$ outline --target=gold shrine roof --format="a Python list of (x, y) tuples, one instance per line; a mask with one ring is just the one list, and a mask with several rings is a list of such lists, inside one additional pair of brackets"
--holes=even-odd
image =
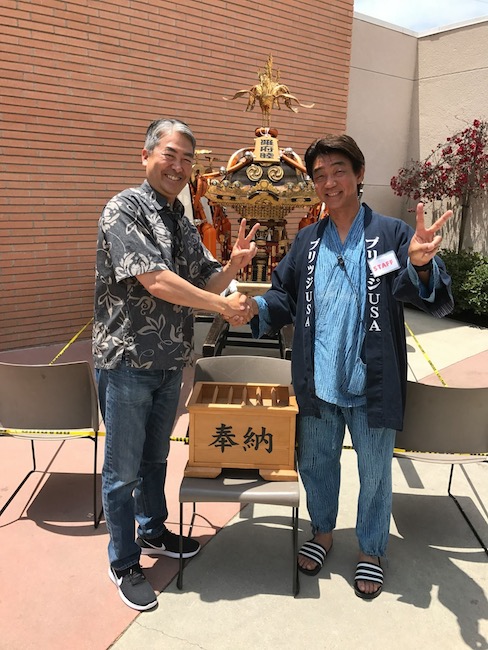
[(255, 144), (253, 148), (241, 148), (232, 154), (225, 168), (211, 174), (206, 175), (209, 180), (206, 196), (210, 201), (234, 208), (243, 217), (261, 219), (282, 218), (296, 207), (310, 207), (318, 201), (313, 184), (307, 174), (300, 156), (290, 147), (280, 148), (276, 130), (263, 127), (256, 130)]
[(318, 202), (313, 185), (299, 156), (291, 147), (281, 148), (278, 142), (278, 131), (270, 126), (270, 114), (273, 108), (280, 110), (280, 103), (295, 113), (299, 110), (292, 104), (312, 108), (314, 104), (302, 104), (281, 81), (279, 70), (274, 74), (272, 57), (270, 54), (263, 70), (258, 72), (259, 83), (246, 90), (241, 90), (235, 93), (231, 100), (248, 94), (248, 102), (246, 110), (253, 110), (257, 101), (262, 111), (262, 126), (255, 130), (254, 147), (238, 149), (230, 156), (227, 166), (218, 171), (203, 174), (209, 182), (205, 197), (215, 203), (234, 208), (238, 213), (247, 218), (266, 219), (280, 219), (297, 207), (310, 207)]

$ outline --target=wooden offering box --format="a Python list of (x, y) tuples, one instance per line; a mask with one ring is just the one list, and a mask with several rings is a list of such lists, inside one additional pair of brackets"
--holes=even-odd
[(190, 418), (189, 431), (189, 459), (184, 476), (211, 478), (218, 476), (224, 468), (257, 469), (264, 480), (298, 480), (295, 468), (295, 421), (298, 410), (293, 388), (288, 385), (210, 382), (197, 382), (187, 403)]

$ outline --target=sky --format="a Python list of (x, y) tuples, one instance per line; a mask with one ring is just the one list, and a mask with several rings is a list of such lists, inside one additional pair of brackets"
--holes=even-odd
[(354, 0), (354, 10), (359, 13), (417, 32), (425, 31), (481, 17), (488, 17), (488, 0)]

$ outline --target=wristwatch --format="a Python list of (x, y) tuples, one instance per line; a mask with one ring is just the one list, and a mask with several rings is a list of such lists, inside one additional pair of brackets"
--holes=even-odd
[(412, 265), (414, 269), (418, 272), (426, 271), (430, 271), (432, 269), (433, 263), (431, 258), (426, 264), (418, 266), (413, 264)]

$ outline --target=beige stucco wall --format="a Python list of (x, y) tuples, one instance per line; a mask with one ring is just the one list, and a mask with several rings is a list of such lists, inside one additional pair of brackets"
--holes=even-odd
[[(419, 77), (418, 82), (420, 107), (419, 122), (419, 143), (421, 160), (425, 157), (441, 142), (445, 142), (447, 137), (471, 124), (475, 118), (488, 120), (488, 20), (437, 33), (419, 37), (418, 41), (419, 63)], [(469, 221), (464, 246), (488, 254), (488, 224), (487, 197), (473, 202)], [(458, 206), (454, 204), (455, 219), (445, 233), (445, 242), (455, 248), (457, 240), (456, 236), (458, 225)], [(439, 211), (451, 206), (445, 203), (438, 206)]]
[(460, 130), (477, 118), (488, 118), (488, 21), (426, 36), (420, 36), (418, 40), (419, 62), (419, 96), (421, 108), (419, 125), (420, 147), (420, 154), (423, 158), (428, 155), (434, 146), (456, 131)]
[[(402, 218), (414, 225), (414, 202), (395, 196), (390, 187), (390, 178), (411, 159), (422, 160), (439, 143), (477, 118), (488, 119), (488, 21), (479, 20), (434, 33), (421, 35), (354, 13), (347, 132), (356, 139), (366, 158), (366, 172), (364, 200), (381, 212)], [(464, 246), (488, 254), (488, 196), (473, 202)], [(444, 245), (455, 248), (457, 242), (459, 207), (444, 202), (426, 207), (428, 220), (448, 208), (453, 208), (456, 216), (444, 230)]]
[(411, 115), (417, 115), (416, 94), (417, 39), (415, 34), (357, 14), (354, 15), (351, 60), (349, 99), (347, 118), (347, 132), (356, 139), (366, 158), (366, 168), (364, 200), (378, 211), (392, 216), (403, 217), (404, 200), (394, 195), (390, 187), (390, 179), (411, 156), (417, 155), (416, 146), (418, 139), (416, 120)]

